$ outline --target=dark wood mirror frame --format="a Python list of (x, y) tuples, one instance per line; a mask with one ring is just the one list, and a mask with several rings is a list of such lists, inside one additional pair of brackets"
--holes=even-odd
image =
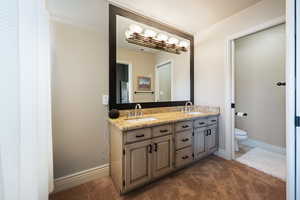
[[(133, 20), (153, 27), (167, 32), (173, 34), (177, 35), (190, 41), (190, 101), (194, 103), (194, 39), (193, 35), (185, 33), (177, 29), (150, 19), (141, 15), (135, 13), (115, 6), (110, 4), (109, 7), (109, 109), (120, 109), (118, 110), (127, 109), (133, 109), (138, 102), (134, 103), (121, 104), (117, 104), (116, 99), (116, 82), (115, 84), (116, 76), (116, 47), (117, 43), (116, 38), (117, 35), (116, 30), (116, 22), (117, 16), (122, 16)], [(186, 101), (170, 101), (166, 102), (152, 102), (140, 103), (143, 108), (160, 107), (177, 106), (181, 106), (185, 105)]]

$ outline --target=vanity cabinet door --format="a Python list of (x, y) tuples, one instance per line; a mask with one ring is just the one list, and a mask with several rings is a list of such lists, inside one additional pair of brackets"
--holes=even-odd
[(211, 125), (213, 126), (208, 126), (207, 129), (205, 144), (206, 142), (206, 149), (208, 153), (210, 153), (216, 151), (218, 148), (218, 140), (217, 125)]
[(153, 171), (153, 176), (154, 178), (159, 177), (166, 174), (172, 170), (173, 156), (173, 144), (172, 135), (167, 135), (169, 136), (165, 136), (157, 138), (152, 140), (153, 148), (153, 163), (152, 167)]
[(125, 146), (125, 181), (125, 190), (129, 190), (130, 189), (138, 186), (150, 181), (151, 177), (151, 158), (153, 150), (153, 147), (151, 143), (151, 140), (147, 140), (147, 141), (130, 144)]
[(199, 159), (206, 155), (205, 142), (206, 135), (207, 131), (206, 127), (202, 127), (204, 128), (198, 128), (194, 130), (194, 157), (195, 159)]

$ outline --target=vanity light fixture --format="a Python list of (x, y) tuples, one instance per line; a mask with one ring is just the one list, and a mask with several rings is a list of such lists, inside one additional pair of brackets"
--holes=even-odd
[(160, 50), (162, 50), (170, 53), (181, 54), (181, 52), (187, 52), (188, 44), (186, 41), (180, 41), (176, 38), (172, 37), (170, 38), (166, 35), (162, 33), (157, 34), (155, 31), (149, 29), (145, 29), (143, 33), (143, 28), (133, 23), (125, 33), (127, 43), (128, 42), (137, 45), (155, 49)]
[(127, 39), (130, 38), (133, 33), (131, 30), (127, 30), (125, 33), (125, 35)]
[(184, 41), (180, 41), (179, 46), (181, 47), (188, 48), (189, 45), (188, 42)]
[(143, 30), (142, 27), (138, 26), (140, 25), (133, 24), (131, 26), (130, 24), (129, 30), (134, 33), (141, 34)]
[(169, 44), (172, 44), (177, 45), (179, 41), (179, 40), (173, 37), (171, 37), (168, 41)]
[(157, 40), (166, 42), (168, 40), (168, 36), (164, 34), (160, 33), (159, 33), (157, 37)]
[(156, 36), (156, 32), (152, 30), (148, 29), (147, 28), (144, 32), (144, 36), (146, 37), (153, 38)]

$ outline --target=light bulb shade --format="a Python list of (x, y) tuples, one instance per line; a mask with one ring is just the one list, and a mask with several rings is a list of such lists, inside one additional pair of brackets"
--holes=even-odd
[(168, 41), (169, 44), (173, 44), (177, 45), (179, 41), (178, 39), (172, 37), (172, 39), (171, 37)]
[(142, 27), (139, 26), (135, 24), (132, 24), (132, 26), (131, 24), (129, 28), (131, 32), (132, 31), (134, 33), (138, 33), (138, 34), (142, 33), (143, 30)]
[(125, 35), (127, 39), (131, 37), (132, 37), (133, 33), (131, 30), (127, 30), (125, 33)]
[(144, 32), (144, 36), (147, 37), (152, 37), (152, 38), (156, 36), (156, 32), (152, 30), (148, 29), (147, 28)]
[(167, 41), (168, 40), (168, 36), (164, 34), (160, 33), (159, 35), (158, 33), (157, 40), (162, 41)]
[(189, 44), (188, 42), (184, 41), (180, 41), (179, 46), (181, 47), (188, 48)]

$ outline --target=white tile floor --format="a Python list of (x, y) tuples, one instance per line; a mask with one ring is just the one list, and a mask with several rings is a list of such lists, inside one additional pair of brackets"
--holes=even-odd
[(236, 157), (236, 161), (240, 162), (246, 165), (254, 168), (268, 174), (281, 179), (285, 181), (286, 179), (286, 156), (281, 154), (272, 152), (258, 147), (256, 147), (249, 150), (245, 153)]
[(239, 151), (236, 151), (235, 153), (235, 157), (236, 159), (247, 153), (249, 151), (255, 147), (251, 147), (247, 145), (243, 144), (239, 144)]

